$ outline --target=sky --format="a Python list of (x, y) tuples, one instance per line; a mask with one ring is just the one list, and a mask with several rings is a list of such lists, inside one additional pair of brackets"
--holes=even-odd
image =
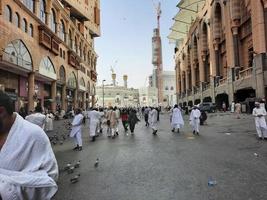
[[(98, 85), (102, 84), (102, 80), (106, 80), (105, 84), (111, 83), (111, 65), (117, 75), (117, 81), (119, 85), (123, 85), (123, 80), (122, 76), (127, 73), (128, 77), (128, 87), (137, 88), (147, 86), (147, 77), (151, 74), (153, 69), (152, 60), (152, 43), (153, 29), (157, 27), (156, 10), (151, 0), (100, 0), (101, 16), (101, 37), (95, 39), (95, 49), (99, 57), (97, 63)], [(177, 12), (178, 8), (176, 6), (179, 0), (161, 0), (161, 7), (162, 11), (161, 22), (161, 37), (162, 43), (163, 65), (163, 70), (174, 70), (174, 61), (173, 57), (174, 53), (174, 45), (169, 43), (169, 41), (167, 37), (170, 32), (169, 28), (173, 25), (173, 18)], [(158, 0), (153, 0), (156, 4)]]

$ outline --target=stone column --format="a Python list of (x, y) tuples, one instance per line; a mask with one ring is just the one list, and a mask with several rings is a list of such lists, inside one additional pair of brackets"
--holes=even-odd
[(181, 92), (185, 92), (184, 89), (184, 78), (185, 74), (186, 73), (182, 72), (181, 79)]
[(76, 89), (75, 88), (74, 93), (73, 106), (74, 108), (78, 108), (78, 89)]
[(57, 87), (56, 86), (56, 81), (53, 81), (51, 85), (51, 100), (52, 98), (51, 108), (52, 112), (55, 112), (56, 110), (56, 91)]
[(95, 107), (95, 95), (92, 95), (92, 107)]
[(35, 15), (39, 18), (40, 14), (40, 0), (35, 0), (34, 3), (34, 11)]
[(233, 26), (235, 27), (232, 27), (233, 40), (234, 50), (234, 65), (235, 67), (239, 67), (240, 66), (239, 51), (239, 47), (238, 43), (239, 39), (238, 34), (238, 26)]
[(29, 73), (28, 80), (28, 112), (31, 111), (35, 110), (34, 109), (34, 100), (33, 96), (35, 93), (34, 89), (35, 85), (35, 76), (34, 72), (30, 72), (32, 73)]
[(66, 111), (67, 107), (66, 98), (67, 98), (66, 89), (66, 85), (65, 83), (62, 87), (62, 109)]
[(84, 91), (82, 94), (82, 108), (85, 109), (86, 108), (85, 101), (86, 96), (85, 98), (86, 93)]
[(262, 4), (260, 0), (255, 0), (251, 5), (251, 15), (252, 25), (253, 35), (252, 33), (253, 41), (253, 47), (256, 54), (263, 53), (265, 53), (266, 49), (266, 37), (265, 33), (264, 14), (264, 10)]
[(215, 65), (216, 71), (216, 76), (220, 76), (220, 58), (219, 45), (218, 41), (215, 41), (214, 45), (215, 55), (215, 63), (216, 67)]

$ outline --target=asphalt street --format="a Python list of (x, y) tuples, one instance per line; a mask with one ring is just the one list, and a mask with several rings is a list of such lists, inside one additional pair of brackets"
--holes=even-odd
[[(59, 190), (53, 199), (57, 200), (171, 200), (267, 200), (267, 141), (260, 141), (256, 139), (254, 121), (252, 116), (244, 114), (240, 120), (229, 114), (220, 113), (209, 115), (207, 126), (201, 126), (200, 136), (194, 136), (188, 123), (188, 115), (185, 119), (186, 124), (180, 133), (172, 133), (169, 121), (169, 115), (165, 114), (161, 116), (158, 135), (153, 137), (151, 129), (146, 127), (142, 120), (137, 126), (134, 135), (126, 135), (120, 125), (120, 135), (115, 139), (107, 139), (105, 132), (93, 143), (89, 141), (88, 123), (84, 126), (83, 137), (83, 151), (73, 151), (74, 143), (69, 137), (62, 145), (58, 144), (53, 146), (60, 169), (60, 177), (58, 183)], [(64, 166), (70, 162), (74, 163), (81, 159), (81, 164), (79, 168), (75, 169), (72, 175), (63, 170)], [(56, 121), (54, 125), (56, 130), (52, 134), (58, 134), (67, 133), (62, 121)], [(80, 174), (79, 182), (71, 185), (70, 180), (75, 174)], [(208, 180), (216, 181), (216, 185), (208, 186)], [(99, 157), (99, 165), (95, 169), (94, 164)]]

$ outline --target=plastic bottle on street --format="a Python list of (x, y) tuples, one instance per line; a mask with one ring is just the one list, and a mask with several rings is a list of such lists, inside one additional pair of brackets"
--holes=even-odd
[(212, 178), (209, 178), (208, 182), (208, 186), (210, 186), (211, 187), (216, 185), (217, 184), (216, 180), (212, 180)]

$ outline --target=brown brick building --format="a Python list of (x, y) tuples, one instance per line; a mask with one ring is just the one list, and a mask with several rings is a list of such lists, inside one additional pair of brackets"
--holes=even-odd
[(185, 105), (192, 105), (204, 101), (216, 102), (219, 107), (223, 102), (228, 103), (234, 100), (242, 102), (249, 101), (255, 97), (262, 98), (267, 97), (267, 61), (266, 57), (267, 47), (267, 0), (205, 0), (201, 1), (197, 0), (183, 0), (176, 6), (180, 8), (176, 16), (173, 18), (174, 22), (169, 37), (171, 41), (176, 42), (175, 54), (177, 89), (178, 103)]
[(100, 0), (0, 0), (0, 89), (5, 90), (14, 100), (14, 105), (17, 111), (23, 106), (29, 110), (33, 110), (38, 103), (55, 111), (57, 105), (66, 111), (68, 107), (78, 107), (85, 108), (94, 105), (95, 87), (97, 76), (96, 69), (97, 55), (94, 49), (94, 38), (100, 36)]

